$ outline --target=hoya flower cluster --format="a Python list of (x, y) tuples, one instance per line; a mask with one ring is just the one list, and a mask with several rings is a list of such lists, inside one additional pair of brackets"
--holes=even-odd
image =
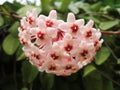
[(35, 65), (38, 69), (38, 70), (42, 72), (45, 71), (48, 73), (52, 73), (58, 75), (66, 76), (76, 72), (84, 66), (92, 61), (93, 61), (94, 57), (96, 53), (99, 49), (100, 48), (103, 41), (104, 40), (100, 39), (101, 35), (101, 32), (100, 31), (93, 28), (93, 21), (91, 20), (86, 24), (84, 24), (84, 20), (82, 19), (80, 19), (76, 20), (74, 15), (73, 13), (69, 13), (67, 17), (67, 21), (59, 20), (57, 18), (57, 12), (54, 10), (51, 11), (48, 16), (40, 15), (38, 16), (37, 12), (36, 10), (32, 10), (32, 12), (28, 12), (26, 16), (21, 19), (21, 27), (19, 27), (19, 37), (20, 41), (23, 45), (23, 50), (26, 56), (27, 57), (28, 57), (31, 64)]

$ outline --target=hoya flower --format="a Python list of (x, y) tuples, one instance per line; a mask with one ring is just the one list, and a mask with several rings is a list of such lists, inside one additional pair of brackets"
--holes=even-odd
[(26, 16), (21, 19), (21, 26), (18, 28), (19, 34), (18, 34), (20, 42), (21, 42), (23, 46), (23, 50), (30, 63), (38, 68), (38, 70), (42, 72), (44, 71), (48, 73), (52, 73), (57, 75), (60, 76), (66, 76), (71, 75), (71, 74), (76, 72), (82, 68), (86, 65), (93, 61), (95, 56), (97, 52), (100, 48), (103, 42), (103, 39), (101, 39), (101, 32), (93, 27), (94, 23), (91, 19), (85, 26), (84, 21), (84, 19), (75, 19), (75, 15), (73, 13), (69, 13), (67, 17), (67, 21), (59, 20), (57, 18), (57, 12), (54, 10), (50, 11), (49, 15), (48, 16), (42, 15), (38, 15), (36, 10), (35, 9), (31, 11), (33, 12), (27, 12)]
[(72, 36), (76, 37), (80, 36), (78, 37), (82, 36), (80, 35), (80, 31), (82, 30), (84, 24), (84, 20), (82, 19), (80, 19), (76, 20), (74, 14), (73, 13), (69, 13), (67, 17), (67, 22), (63, 23), (60, 25), (59, 24), (60, 28), (61, 29), (66, 32), (71, 34)]

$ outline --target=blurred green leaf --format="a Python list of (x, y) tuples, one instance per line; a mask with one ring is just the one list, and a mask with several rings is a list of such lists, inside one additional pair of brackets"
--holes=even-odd
[(4, 20), (2, 16), (0, 14), (0, 25), (1, 27), (4, 23)]
[(120, 57), (117, 61), (117, 64), (120, 64)]
[(51, 9), (50, 0), (41, 0), (42, 11), (44, 14), (48, 14)]
[(28, 83), (34, 82), (32, 81), (35, 79), (39, 72), (37, 68), (34, 66), (31, 67), (31, 72), (28, 79)]
[(109, 80), (104, 77), (102, 78), (103, 80), (103, 90), (114, 90), (112, 81)]
[(23, 7), (19, 9), (18, 8), (17, 14), (21, 16), (21, 17), (25, 16), (27, 12), (32, 10), (33, 9), (37, 9), (37, 12), (40, 13), (41, 12), (41, 8), (29, 5), (27, 5)]
[(80, 10), (81, 8), (80, 12), (82, 10), (86, 13), (91, 13), (90, 6), (90, 4), (81, 2), (81, 1), (77, 2), (75, 4)]
[(85, 90), (103, 90), (103, 86), (102, 77), (99, 72), (97, 72), (96, 70), (94, 71), (85, 77), (83, 79)]
[(83, 77), (85, 77), (91, 73), (95, 70), (96, 70), (95, 66), (92, 65), (94, 64), (91, 64), (87, 65), (85, 68), (84, 66)]
[(106, 61), (110, 55), (110, 53), (109, 49), (103, 46), (100, 50), (95, 57), (95, 63), (98, 65), (100, 65)]
[(16, 60), (19, 61), (25, 59), (25, 55), (22, 49), (22, 45), (20, 43), (16, 53)]
[(108, 5), (112, 5), (113, 7), (114, 1), (115, 0), (104, 0), (104, 4)]
[(72, 2), (72, 4), (71, 2), (68, 8), (75, 14), (78, 14), (79, 12), (79, 10), (77, 6)]
[(17, 9), (19, 9), (19, 6), (16, 5), (9, 2), (5, 2), (2, 6), (10, 12), (16, 12)]
[(71, 0), (62, 0), (62, 3), (60, 9), (61, 12), (65, 12), (68, 8), (69, 4), (70, 4)]
[(98, 18), (91, 15), (92, 16), (85, 16), (83, 17), (87, 20), (93, 20), (94, 22), (99, 24), (100, 22), (100, 20)]
[(101, 22), (99, 26), (101, 28), (99, 29), (105, 30), (109, 29), (119, 24), (119, 21), (117, 20), (113, 20), (115, 21), (111, 21)]
[(120, 8), (116, 8), (116, 9), (120, 15)]
[(16, 51), (19, 45), (19, 41), (18, 38), (14, 38), (10, 33), (4, 40), (2, 45), (5, 52), (9, 55), (13, 55)]
[(41, 72), (40, 75), (40, 80), (42, 87), (43, 90), (52, 90), (54, 84), (54, 80), (55, 76), (52, 74)]
[(28, 90), (28, 88), (24, 87), (20, 90)]
[(38, 70), (35, 66), (31, 65), (27, 60), (25, 60), (22, 65), (22, 72), (23, 78), (26, 82), (31, 83), (32, 83), (38, 74), (39, 71)]
[(3, 6), (0, 7), (0, 8), (2, 12), (9, 15), (10, 14), (8, 10), (9, 9), (7, 9)]
[(8, 31), (12, 34), (10, 35), (13, 35), (14, 37), (18, 37), (18, 28), (20, 25), (20, 23), (16, 21), (9, 29)]
[(96, 3), (92, 5), (91, 4), (91, 8), (93, 11), (97, 11), (98, 12), (102, 6), (101, 3), (102, 2), (97, 2), (99, 3)]

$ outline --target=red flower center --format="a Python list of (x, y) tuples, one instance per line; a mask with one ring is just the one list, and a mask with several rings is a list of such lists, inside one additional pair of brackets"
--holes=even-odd
[(66, 47), (64, 47), (65, 50), (69, 52), (70, 51), (72, 50), (73, 46), (68, 44)]
[(39, 54), (35, 54), (35, 53), (31, 56), (33, 56), (37, 59), (39, 60), (40, 59), (40, 55)]
[(73, 69), (72, 68), (72, 66), (70, 65), (68, 65), (64, 68), (67, 70)]
[(53, 59), (54, 60), (58, 59), (60, 57), (58, 56), (54, 53), (52, 54), (51, 55), (51, 56)]
[(94, 46), (97, 46), (98, 42), (99, 41), (94, 41)]
[(37, 37), (40, 39), (44, 39), (45, 34), (42, 32), (40, 30), (37, 34)]
[(21, 41), (23, 45), (27, 44), (27, 43), (23, 38)]
[(48, 27), (52, 27), (53, 26), (53, 22), (51, 20), (47, 20), (46, 23), (47, 28)]
[(47, 69), (52, 70), (56, 70), (56, 66), (54, 65), (52, 65)]
[(86, 37), (88, 38), (92, 36), (92, 31), (91, 30), (86, 32)]
[(72, 33), (76, 33), (77, 32), (79, 28), (78, 25), (74, 24), (69, 28), (72, 30)]
[(22, 26), (20, 27), (23, 32), (25, 29), (25, 28), (26, 27)]
[(79, 54), (84, 57), (88, 54), (88, 51), (87, 50), (84, 50)]
[(28, 21), (30, 25), (32, 25), (34, 21), (31, 16), (30, 18), (29, 16)]

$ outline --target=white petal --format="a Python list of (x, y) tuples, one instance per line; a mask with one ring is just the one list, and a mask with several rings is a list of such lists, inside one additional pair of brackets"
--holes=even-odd
[(65, 22), (62, 20), (56, 20), (55, 23), (56, 28), (57, 27), (61, 24)]
[(90, 20), (86, 25), (87, 28), (92, 28), (94, 24), (93, 20)]
[(46, 28), (45, 21), (44, 21), (40, 19), (36, 21), (38, 22), (37, 23), (39, 28), (44, 30)]
[(73, 13), (69, 13), (67, 17), (67, 22), (71, 22), (69, 23), (75, 22), (75, 15)]
[(57, 36), (57, 30), (54, 28), (47, 28), (47, 31), (48, 35), (52, 37), (53, 38)]
[(80, 20), (76, 20), (75, 23), (80, 27), (84, 25), (84, 19), (78, 19)]
[(64, 37), (64, 40), (71, 40), (72, 38), (71, 34), (67, 33), (66, 33)]
[(59, 29), (66, 32), (69, 30), (69, 25), (67, 23), (63, 23), (59, 25)]
[(55, 42), (54, 42), (52, 47), (54, 51), (55, 50), (59, 50), (60, 49), (59, 45)]
[(52, 10), (52, 12), (51, 10), (48, 17), (51, 19), (56, 19), (57, 18), (57, 14), (56, 10)]
[(21, 25), (26, 26), (28, 26), (28, 24), (26, 20), (26, 17), (23, 17), (21, 20)]
[(41, 16), (40, 14), (39, 19), (41, 19), (45, 21), (46, 20), (46, 16), (42, 15)]
[(36, 8), (32, 10), (32, 13), (34, 17), (37, 17), (38, 16), (37, 9)]

